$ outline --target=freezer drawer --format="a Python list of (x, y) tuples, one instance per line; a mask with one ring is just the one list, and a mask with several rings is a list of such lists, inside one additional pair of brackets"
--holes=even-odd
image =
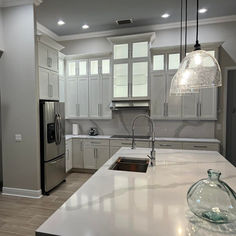
[(48, 192), (64, 180), (66, 176), (65, 171), (65, 157), (64, 155), (59, 158), (51, 161), (44, 164), (45, 176), (44, 175), (45, 184), (44, 188), (45, 192)]

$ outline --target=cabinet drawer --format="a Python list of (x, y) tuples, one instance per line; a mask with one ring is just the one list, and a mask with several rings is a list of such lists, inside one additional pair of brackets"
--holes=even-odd
[(100, 140), (95, 139), (92, 139), (88, 140), (84, 140), (84, 146), (96, 146), (98, 145), (101, 146), (99, 145), (104, 146), (109, 146), (109, 140), (105, 140), (99, 139)]
[(198, 150), (215, 151), (219, 151), (219, 144), (215, 143), (206, 143), (200, 142), (194, 143), (187, 142), (183, 143), (183, 149), (188, 150)]
[(157, 141), (159, 142), (155, 142), (155, 148), (166, 149), (182, 149), (182, 143), (180, 142), (173, 142), (161, 141)]
[[(110, 146), (113, 147), (131, 147), (132, 145), (132, 140), (122, 139), (124, 140), (111, 140), (110, 142)], [(135, 141), (136, 147), (150, 148), (149, 147), (149, 141)]]

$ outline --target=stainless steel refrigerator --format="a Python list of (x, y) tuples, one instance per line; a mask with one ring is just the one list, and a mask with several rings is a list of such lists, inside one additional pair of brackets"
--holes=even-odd
[(41, 158), (41, 185), (43, 194), (48, 195), (50, 191), (58, 185), (65, 180), (66, 175), (65, 168), (65, 112), (64, 103), (49, 101), (40, 101), (40, 136)]

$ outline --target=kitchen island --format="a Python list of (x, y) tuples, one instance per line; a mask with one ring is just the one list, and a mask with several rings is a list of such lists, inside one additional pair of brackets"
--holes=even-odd
[(37, 236), (47, 235), (64, 236), (160, 236), (202, 235), (224, 235), (229, 232), (232, 235), (236, 235), (236, 223), (228, 225), (216, 225), (205, 222), (194, 216), (189, 210), (186, 199), (186, 195), (189, 188), (192, 184), (202, 178), (207, 178), (207, 169), (219, 169), (222, 173), (222, 180), (225, 180), (235, 191), (236, 187), (236, 168), (231, 165), (226, 159), (217, 152), (209, 151), (199, 151), (158, 149), (156, 155), (156, 166), (153, 167), (149, 166), (146, 173), (144, 173), (110, 170), (111, 165), (120, 157), (125, 157), (146, 158), (151, 149), (143, 148), (139, 148), (132, 150), (129, 148), (121, 148), (118, 152), (111, 157), (106, 163), (43, 224), (36, 231)]

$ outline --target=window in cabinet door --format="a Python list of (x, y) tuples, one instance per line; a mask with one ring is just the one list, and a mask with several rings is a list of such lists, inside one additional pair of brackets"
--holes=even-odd
[(172, 54), (167, 55), (169, 56), (168, 65), (168, 69), (171, 70), (177, 70), (179, 68), (180, 60), (180, 55), (179, 53), (176, 53)]
[(154, 55), (153, 58), (153, 70), (156, 71), (163, 71), (164, 69), (164, 55)]
[(148, 96), (148, 62), (134, 62), (132, 66), (132, 76), (133, 74), (132, 83), (132, 96), (135, 97), (144, 97)]
[(115, 45), (114, 46), (114, 59), (128, 59), (128, 44), (117, 44)]
[(79, 76), (86, 76), (87, 74), (87, 61), (79, 61)]
[(114, 64), (114, 74), (113, 89), (114, 97), (128, 97), (128, 63), (123, 63), (125, 64)]
[(63, 59), (59, 59), (59, 75), (62, 77), (64, 77), (64, 60)]
[(98, 60), (93, 60), (91, 61), (90, 62), (90, 74), (93, 75), (97, 75), (98, 73)]
[(133, 45), (132, 51), (133, 55), (133, 58), (148, 57), (148, 42), (139, 42), (131, 44)]
[(102, 61), (102, 74), (110, 74), (110, 59), (105, 59), (103, 60)]
[(68, 62), (67, 66), (68, 64), (68, 76), (73, 77), (71, 76), (76, 76), (76, 62), (75, 61), (72, 61)]

